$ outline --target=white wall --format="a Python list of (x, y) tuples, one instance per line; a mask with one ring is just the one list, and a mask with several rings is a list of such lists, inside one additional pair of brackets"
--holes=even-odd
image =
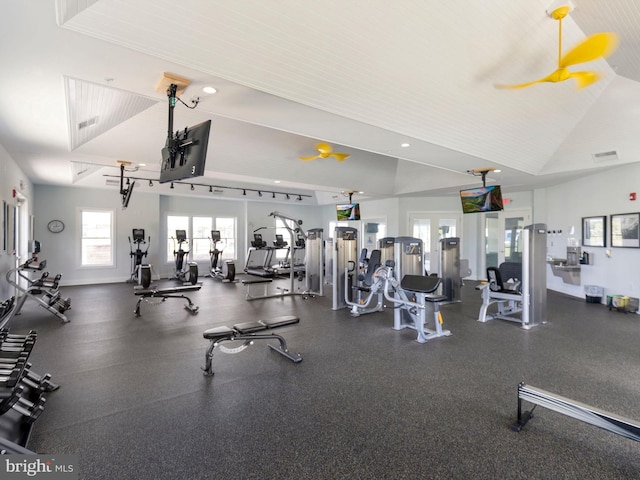
[[(148, 261), (153, 265), (159, 265), (161, 257), (158, 247), (159, 231), (159, 195), (137, 192), (133, 193), (128, 209), (122, 210), (120, 204), (120, 195), (114, 190), (107, 190), (35, 185), (35, 238), (41, 242), (42, 248), (40, 258), (47, 260), (47, 270), (52, 274), (62, 273), (62, 285), (88, 284), (118, 282), (126, 281), (130, 276), (130, 248), (127, 237), (132, 235), (132, 228), (144, 228), (146, 235), (151, 237)], [(110, 209), (115, 212), (115, 234), (116, 246), (114, 267), (97, 267), (89, 268), (80, 266), (80, 212), (81, 208)], [(55, 234), (48, 231), (47, 224), (52, 219), (62, 220), (66, 228), (60, 233)]]
[[(28, 222), (28, 215), (33, 214), (33, 185), (4, 148), (0, 144), (0, 210), (2, 207), (2, 200), (11, 206), (15, 206), (17, 200), (13, 194), (14, 190), (26, 199), (27, 205), (27, 209), (25, 213)], [(7, 239), (9, 244), (6, 252), (2, 252), (2, 246), (0, 243), (0, 301), (3, 301), (16, 294), (5, 280), (6, 273), (17, 265), (17, 259), (13, 251), (11, 239)], [(0, 212), (0, 223), (3, 217), (2, 212)], [(19, 259), (23, 261), (26, 259)]]
[[(28, 182), (23, 193), (28, 198), (33, 188), (35, 224), (35, 237), (43, 243), (42, 258), (47, 258), (51, 273), (63, 273), (63, 284), (94, 283), (126, 280), (130, 274), (129, 246), (126, 238), (134, 227), (144, 228), (152, 238), (150, 261), (163, 277), (171, 273), (172, 265), (165, 262), (164, 241), (166, 227), (163, 221), (168, 213), (193, 215), (234, 216), (238, 218), (238, 271), (243, 268), (249, 238), (254, 230), (261, 226), (274, 226), (274, 220), (268, 215), (274, 210), (303, 221), (303, 229), (324, 228), (326, 238), (332, 236), (328, 230), (329, 222), (335, 220), (335, 205), (307, 206), (292, 203), (279, 203), (221, 200), (196, 197), (167, 197), (139, 192), (135, 193), (128, 211), (119, 210), (119, 197), (115, 192), (64, 187), (42, 186), (32, 187)], [(629, 192), (640, 191), (640, 165), (627, 165), (547, 188), (505, 195), (512, 200), (504, 210), (531, 208), (535, 223), (545, 223), (549, 230), (563, 230), (562, 234), (548, 236), (548, 253), (555, 257), (566, 258), (566, 244), (572, 239), (581, 240), (581, 217), (640, 211), (640, 203), (629, 201)], [(583, 285), (599, 285), (606, 288), (606, 292), (640, 297), (640, 276), (636, 273), (640, 261), (640, 249), (588, 247), (584, 249), (591, 254), (593, 265), (582, 266), (580, 286), (564, 284), (561, 278), (553, 276), (549, 266), (547, 281), (549, 289), (584, 298)], [(113, 208), (116, 212), (117, 252), (116, 267), (111, 269), (79, 269), (77, 211), (82, 207)], [(388, 235), (409, 235), (408, 216), (411, 211), (457, 211), (461, 208), (457, 196), (441, 197), (405, 197), (361, 201), (362, 218), (387, 218)], [(478, 268), (483, 254), (483, 215), (464, 215), (462, 225), (461, 257), (469, 259), (475, 278), (481, 278)], [(22, 172), (1, 148), (0, 159), (3, 174), (0, 183), (4, 200), (12, 201), (10, 191), (24, 178)], [(56, 218), (63, 220), (67, 226), (63, 233), (55, 235), (46, 230), (47, 221)], [(0, 253), (0, 274), (12, 266), (13, 257)], [(7, 287), (3, 286), (2, 295), (6, 297)], [(605, 256), (605, 250), (612, 252), (610, 257)]]
[[(583, 217), (600, 216), (607, 215), (607, 237), (611, 236), (609, 215), (640, 212), (640, 200), (629, 201), (629, 192), (640, 192), (640, 165), (634, 164), (611, 169), (546, 189), (547, 223), (549, 229), (563, 230), (562, 235), (551, 235), (548, 239), (548, 253), (557, 258), (566, 258), (566, 246), (571, 237), (581, 240), (581, 225)], [(605, 248), (591, 247), (583, 247), (583, 251), (589, 252), (593, 265), (583, 265), (581, 269), (581, 286), (574, 286), (563, 283), (561, 279), (552, 275), (549, 268), (547, 278), (549, 288), (575, 296), (584, 297), (584, 285), (596, 285), (605, 287), (605, 294), (619, 294), (640, 297), (640, 276), (637, 271), (640, 264), (640, 248), (613, 248), (609, 246)], [(573, 226), (575, 234), (571, 236), (570, 231)], [(612, 254), (609, 258), (606, 254), (607, 249)], [(610, 245), (609, 237), (606, 245)]]

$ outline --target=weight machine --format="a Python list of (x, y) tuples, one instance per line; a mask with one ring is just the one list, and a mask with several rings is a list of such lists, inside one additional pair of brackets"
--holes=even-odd
[[(353, 296), (351, 291), (345, 289), (344, 296), (345, 303), (352, 308), (350, 312), (352, 316), (358, 316), (370, 313), (378, 312), (384, 310), (383, 297), (383, 292), (385, 285), (384, 279), (377, 274), (381, 268), (381, 250), (373, 250), (368, 259), (364, 258), (367, 249), (363, 249), (363, 256), (361, 256), (362, 270), (356, 277), (357, 283), (351, 286), (352, 291), (356, 291), (355, 299), (352, 301)], [(350, 261), (344, 273), (344, 284), (347, 289), (350, 282), (350, 277), (353, 273), (356, 267), (355, 263)], [(369, 307), (374, 299), (377, 301), (373, 307)]]
[[(440, 285), (441, 279), (435, 276), (413, 275), (406, 275), (399, 281), (396, 277), (391, 266), (387, 265), (376, 272), (377, 276), (385, 281), (383, 292), (386, 299), (394, 303), (394, 330), (409, 328), (416, 330), (418, 334), (416, 341), (421, 344), (435, 338), (452, 335), (449, 330), (444, 330), (442, 316), (439, 310), (439, 303), (446, 301), (446, 296), (435, 293)], [(432, 305), (435, 330), (426, 327), (426, 310), (428, 302)]]
[[(150, 236), (146, 242), (145, 239), (145, 230), (134, 228), (132, 231), (133, 242), (131, 237), (128, 238), (130, 244), (131, 270), (131, 274), (129, 282), (137, 283), (136, 288), (148, 288), (151, 282), (151, 265), (142, 263), (143, 258), (147, 257), (150, 244)], [(146, 250), (142, 250), (142, 245), (146, 245)], [(134, 252), (133, 244), (137, 245)]]

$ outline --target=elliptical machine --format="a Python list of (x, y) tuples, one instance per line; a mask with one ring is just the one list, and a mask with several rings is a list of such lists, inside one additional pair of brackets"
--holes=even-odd
[(219, 279), (227, 283), (235, 281), (235, 265), (232, 260), (222, 261), (222, 255), (223, 249), (217, 249), (217, 243), (221, 242), (221, 235), (219, 230), (211, 230), (211, 235), (210, 239), (211, 245), (209, 253), (210, 253), (210, 272), (209, 276), (213, 278)]
[[(175, 267), (174, 276), (170, 279), (175, 279), (187, 284), (195, 285), (197, 283), (198, 273), (198, 266), (196, 262), (187, 262), (189, 250), (183, 250), (183, 244), (188, 244), (188, 241), (186, 237), (186, 230), (176, 230), (176, 238), (172, 237), (174, 244), (174, 251)], [(176, 241), (178, 245), (178, 250), (176, 250)]]
[[(132, 232), (133, 242), (131, 237), (128, 237), (130, 245), (131, 269), (131, 276), (128, 282), (133, 282), (139, 284), (134, 288), (142, 288), (147, 289), (151, 282), (151, 265), (142, 263), (143, 258), (147, 256), (150, 243), (150, 236), (147, 243), (145, 240), (145, 230), (133, 228)], [(146, 245), (146, 249), (143, 251), (141, 247), (142, 245)], [(134, 242), (136, 244), (136, 248), (134, 252), (133, 246)]]

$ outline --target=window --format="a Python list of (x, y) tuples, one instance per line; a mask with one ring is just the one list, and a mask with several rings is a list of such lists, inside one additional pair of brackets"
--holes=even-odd
[(281, 218), (276, 218), (275, 221), (276, 226), (275, 235), (282, 235), (282, 240), (288, 244), (288, 248), (279, 248), (275, 250), (275, 261), (287, 261), (288, 259), (290, 244), (291, 243), (289, 229), (285, 225)]
[(236, 218), (219, 218), (199, 216), (183, 216), (167, 215), (167, 262), (174, 262), (174, 256), (173, 251), (178, 249), (178, 244), (173, 240), (176, 236), (176, 230), (185, 230), (188, 242), (190, 243), (183, 245), (183, 249), (190, 252), (190, 261), (209, 261), (210, 257), (209, 253), (212, 246), (210, 242), (211, 230), (219, 230), (221, 234), (221, 242), (217, 245), (222, 254), (221, 259), (236, 259), (235, 241), (236, 231)]
[(215, 229), (220, 230), (222, 245), (219, 249), (223, 248), (222, 259), (236, 259), (236, 247), (235, 243), (236, 229), (236, 218), (222, 218), (215, 218)]
[(192, 248), (191, 246), (192, 253), (191, 257), (193, 261), (207, 261), (209, 258), (210, 244), (209, 240), (213, 226), (213, 219), (210, 217), (193, 217), (192, 220), (193, 229)]
[(113, 242), (113, 211), (81, 210), (81, 266), (114, 266)]

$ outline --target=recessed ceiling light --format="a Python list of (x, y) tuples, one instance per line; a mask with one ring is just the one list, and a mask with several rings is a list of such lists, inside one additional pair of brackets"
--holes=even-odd
[(279, 184), (282, 182), (279, 180), (274, 180), (273, 183), (275, 184)]
[(406, 148), (410, 146), (410, 144), (408, 143), (403, 143), (402, 142), (401, 147)]
[(492, 171), (495, 173), (498, 173), (502, 171), (500, 169), (496, 169)]
[(213, 94), (217, 92), (217, 90), (215, 87), (211, 86), (206, 86), (202, 88), (203, 92), (209, 94)]
[(139, 163), (138, 166), (141, 167), (146, 167), (146, 164), (144, 163)]

